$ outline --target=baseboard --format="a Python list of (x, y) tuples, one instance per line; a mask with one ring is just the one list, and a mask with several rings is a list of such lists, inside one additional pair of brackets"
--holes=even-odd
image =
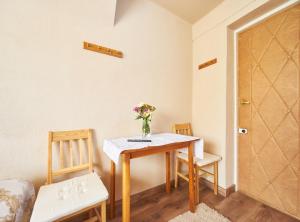
[[(235, 192), (235, 186), (234, 184), (229, 187), (225, 189), (225, 188), (218, 186), (218, 194), (219, 194), (224, 197), (228, 197), (231, 193)], [(200, 181), (201, 184), (206, 186), (213, 191), (214, 187), (213, 183), (204, 178), (201, 178)]]

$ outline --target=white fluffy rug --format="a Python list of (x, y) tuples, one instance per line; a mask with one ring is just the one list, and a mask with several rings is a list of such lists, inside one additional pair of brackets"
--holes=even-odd
[(205, 204), (204, 203), (200, 203), (197, 207), (195, 213), (192, 213), (189, 211), (183, 214), (176, 217), (169, 221), (170, 222), (230, 222), (230, 220), (226, 218), (213, 209), (212, 209)]

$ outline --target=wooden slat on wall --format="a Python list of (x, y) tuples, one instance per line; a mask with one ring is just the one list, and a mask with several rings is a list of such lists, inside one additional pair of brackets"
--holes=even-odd
[(120, 58), (123, 58), (123, 53), (120, 51), (109, 48), (102, 46), (97, 45), (92, 43), (84, 42), (83, 43), (83, 48), (88, 50), (104, 54)]
[(214, 59), (213, 59), (199, 65), (198, 68), (198, 69), (202, 69), (214, 64), (217, 63), (217, 58), (216, 58)]

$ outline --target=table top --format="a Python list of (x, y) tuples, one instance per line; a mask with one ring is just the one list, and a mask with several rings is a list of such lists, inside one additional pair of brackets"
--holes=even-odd
[[(191, 142), (195, 142), (200, 140), (200, 138), (196, 137), (177, 134), (169, 133), (162, 133), (158, 134), (154, 134), (146, 138), (152, 141), (150, 142), (128, 142), (127, 139), (141, 139), (141, 137), (126, 137), (111, 139), (104, 140), (103, 150), (111, 160), (118, 164), (121, 154), (126, 153), (131, 153), (131, 154), (147, 150), (152, 150), (153, 153), (160, 148), (160, 149), (164, 146), (167, 150), (171, 145), (174, 149), (177, 148), (184, 148), (188, 146)], [(137, 154), (136, 154), (135, 158), (138, 157)], [(203, 151), (203, 145), (202, 147), (202, 153)], [(159, 151), (163, 152), (162, 150)]]

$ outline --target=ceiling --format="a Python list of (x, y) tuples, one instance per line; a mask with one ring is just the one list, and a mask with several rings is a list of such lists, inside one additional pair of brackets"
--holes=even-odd
[(205, 15), (223, 1), (224, 0), (150, 0), (161, 6), (190, 23), (194, 23), (195, 22)]

